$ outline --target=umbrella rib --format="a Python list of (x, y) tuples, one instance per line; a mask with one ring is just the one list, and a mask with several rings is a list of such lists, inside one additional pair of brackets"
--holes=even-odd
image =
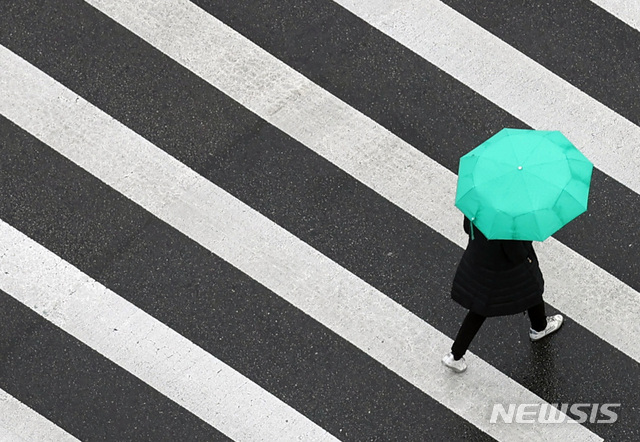
[(535, 163), (531, 166), (544, 166), (544, 165), (557, 163), (559, 160), (557, 159), (553, 159), (555, 160), (544, 161), (546, 162)]
[[(563, 189), (562, 190), (558, 196), (558, 197), (554, 203), (554, 207), (556, 205), (558, 201), (562, 196), (564, 194), (566, 194), (577, 203), (580, 207), (584, 207), (586, 212), (587, 207), (588, 206), (582, 203), (582, 202), (578, 200), (574, 194), (566, 190), (566, 189), (567, 188)], [(570, 219), (574, 219), (575, 217), (579, 216), (579, 214), (577, 215)], [(568, 219), (567, 223), (570, 221)]]
[(540, 147), (546, 139), (546, 137), (540, 137), (540, 139), (538, 139), (538, 143), (533, 147), (532, 147), (527, 156), (522, 162), (524, 164), (538, 151)]
[[(530, 240), (537, 240), (532, 237), (539, 238), (543, 236), (543, 235), (536, 217), (532, 215), (531, 219), (532, 221), (535, 225), (536, 234), (532, 235), (531, 239), (527, 239)], [(539, 211), (540, 210), (536, 210), (529, 212), (530, 213), (534, 213)], [(519, 216), (524, 216), (528, 214), (529, 213), (521, 215)]]
[[(555, 183), (550, 181), (546, 181), (543, 177), (541, 177), (536, 174), (529, 172), (529, 178), (535, 178), (543, 182), (548, 185), (553, 186), (557, 190), (559, 195), (553, 203), (552, 208), (556, 204), (560, 196), (565, 190), (566, 187), (561, 187)], [(533, 200), (527, 191), (527, 196), (529, 199), (530, 206), (533, 207)], [(526, 188), (529, 189), (533, 187), (527, 185)], [(538, 210), (541, 208), (539, 207), (533, 209)]]
[(492, 184), (497, 181), (499, 183), (500, 181), (505, 179), (505, 177), (511, 176), (512, 178), (509, 184), (510, 184), (516, 179), (516, 175), (512, 171), (508, 171), (504, 173), (480, 184), (481, 185), (476, 185), (475, 188), (477, 189), (481, 187), (488, 186)]
[(461, 201), (468, 195), (473, 191), (476, 190), (475, 184), (474, 186), (469, 188), (465, 193), (461, 195), (456, 197), (456, 202), (460, 202)]

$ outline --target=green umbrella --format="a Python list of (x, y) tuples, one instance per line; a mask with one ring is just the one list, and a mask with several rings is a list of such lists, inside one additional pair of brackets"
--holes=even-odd
[(488, 239), (510, 239), (543, 241), (577, 216), (586, 211), (593, 164), (558, 131), (543, 131), (516, 129), (503, 129), (460, 159), (456, 200), (456, 205)]

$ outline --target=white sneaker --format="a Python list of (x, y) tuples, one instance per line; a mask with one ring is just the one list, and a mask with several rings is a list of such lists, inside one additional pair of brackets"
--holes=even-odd
[(442, 362), (445, 365), (455, 372), (458, 373), (464, 372), (467, 368), (467, 365), (463, 356), (460, 360), (455, 360), (453, 354), (449, 353), (443, 357)]
[(530, 328), (529, 336), (532, 341), (536, 341), (558, 330), (561, 326), (563, 322), (563, 316), (559, 314), (547, 317), (547, 325), (545, 329), (539, 332), (534, 330)]

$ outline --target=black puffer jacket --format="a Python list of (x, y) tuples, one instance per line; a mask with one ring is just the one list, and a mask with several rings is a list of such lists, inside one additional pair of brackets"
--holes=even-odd
[[(544, 289), (544, 282), (533, 246), (531, 241), (497, 240), (489, 240), (474, 226), (474, 240), (470, 239), (454, 277), (452, 288), (452, 298), (464, 307), (482, 316), (498, 316), (520, 313), (541, 302)], [(464, 230), (470, 235), (470, 221), (465, 217), (464, 222)]]

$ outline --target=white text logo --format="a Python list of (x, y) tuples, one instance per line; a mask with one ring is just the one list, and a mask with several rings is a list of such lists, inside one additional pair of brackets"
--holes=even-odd
[(531, 403), (529, 404), (499, 404), (494, 404), (490, 420), (490, 423), (496, 423), (500, 421), (503, 423), (577, 423), (583, 423), (588, 421), (591, 423), (615, 423), (618, 418), (618, 414), (612, 409), (622, 405), (610, 403), (600, 404), (579, 403), (573, 404), (539, 404)]

